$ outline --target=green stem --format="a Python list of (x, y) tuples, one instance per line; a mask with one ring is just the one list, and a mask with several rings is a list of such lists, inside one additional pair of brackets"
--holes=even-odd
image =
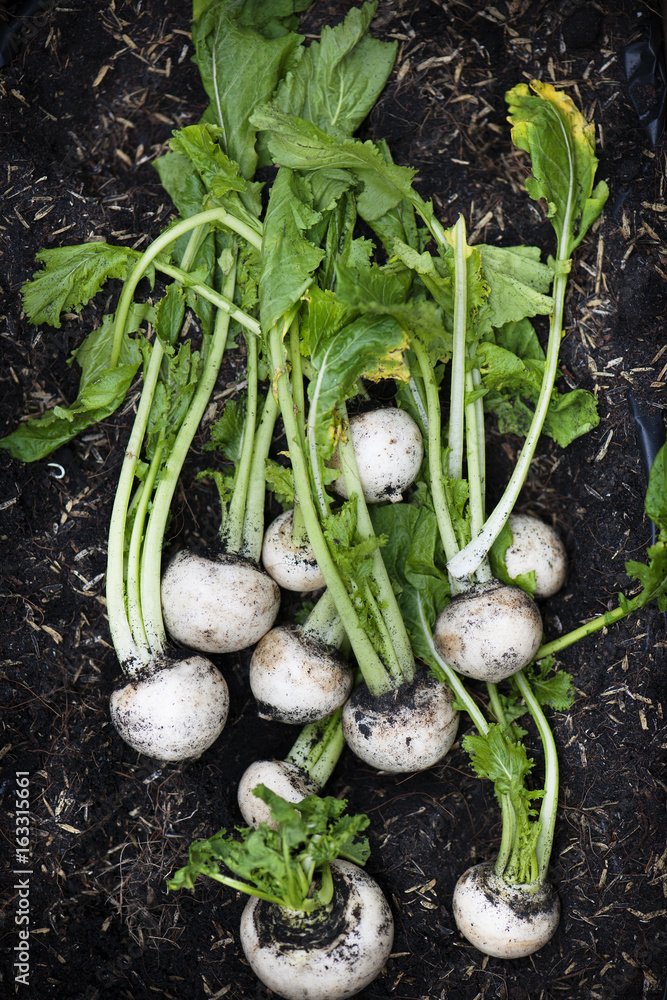
[(311, 611), (302, 627), (301, 631), (304, 636), (330, 646), (340, 649), (344, 640), (345, 632), (338, 614), (335, 603), (328, 589), (326, 589)]
[(544, 795), (541, 804), (539, 819), (541, 827), (536, 846), (537, 871), (536, 877), (539, 882), (545, 881), (552, 849), (556, 820), (559, 786), (559, 766), (556, 746), (553, 735), (542, 709), (521, 669), (513, 676), (538, 729), (543, 746), (545, 760), (544, 764), (545, 770)]
[(441, 426), (439, 392), (434, 372), (426, 351), (418, 340), (413, 339), (412, 347), (416, 355), (423, 381), (426, 398), (428, 431), (427, 438), (429, 475), (432, 501), (446, 558), (450, 559), (458, 552), (459, 548), (449, 511), (443, 480)]
[(258, 408), (258, 339), (250, 334), (246, 339), (247, 349), (247, 384), (246, 411), (241, 448), (240, 458), (237, 466), (233, 492), (222, 536), (224, 550), (231, 555), (240, 555), (243, 549), (243, 536), (246, 511), (246, 502), (252, 467)]
[(275, 324), (270, 333), (271, 362), (274, 373), (274, 385), (278, 395), (294, 477), (295, 486), (306, 528), (316, 560), (330, 592), (369, 690), (374, 696), (391, 691), (394, 686), (363, 628), (329, 551), (312, 496), (311, 483), (303, 443), (294, 409), (294, 401), (291, 394), (281, 327)]
[(516, 816), (509, 794), (501, 794), (499, 798), (501, 813), (501, 841), (494, 867), (495, 874), (502, 877), (509, 866), (515, 840), (516, 826)]
[(131, 533), (127, 559), (127, 583), (126, 581), (128, 617), (132, 634), (137, 637), (142, 644), (148, 645), (152, 652), (160, 652), (160, 650), (155, 650), (146, 633), (142, 611), (141, 588), (141, 559), (147, 513), (164, 450), (164, 441), (163, 436), (155, 450), (149, 468), (136, 491), (139, 495)]
[(539, 660), (556, 653), (624, 618), (643, 608), (649, 602), (667, 591), (667, 581), (652, 594), (647, 595), (643, 592), (629, 602), (624, 609), (620, 606), (593, 619), (576, 629), (569, 632), (555, 640), (544, 644), (538, 649), (535, 659)]
[[(387, 570), (378, 546), (373, 553), (373, 573), (379, 596), (379, 611), (382, 621), (378, 623), (388, 634), (387, 667), (391, 662), (395, 663), (398, 673), (391, 671), (397, 684), (412, 681), (415, 673), (414, 657), (398, 602)], [(363, 540), (371, 540), (376, 538), (369, 512), (363, 493), (351, 435), (348, 433), (345, 439), (339, 441), (339, 452), (342, 471), (349, 497), (356, 496), (356, 531)], [(346, 420), (347, 416), (345, 405), (341, 404), (341, 414)]]
[[(148, 642), (152, 650), (157, 653), (164, 651), (166, 640), (161, 608), (160, 585), (162, 550), (167, 521), (177, 482), (193, 439), (209, 401), (218, 376), (226, 345), (230, 319), (227, 313), (220, 311), (216, 315), (213, 333), (206, 357), (203, 370), (189, 408), (177, 435), (156, 488), (142, 552), (141, 581), (141, 603), (144, 625)], [(223, 282), (223, 287), (227, 295), (233, 296), (236, 275), (234, 262)]]
[(164, 250), (184, 234), (207, 224), (220, 224), (236, 232), (258, 249), (261, 249), (261, 236), (249, 226), (237, 219), (223, 208), (219, 207), (195, 215), (177, 223), (161, 234), (147, 249), (136, 262), (124, 284), (115, 315), (113, 341), (109, 367), (114, 368), (119, 359), (128, 316), (136, 287), (154, 259)]
[(493, 714), (498, 722), (505, 730), (508, 728), (505, 714), (499, 694), (498, 690), (496, 685), (490, 682), (486, 682), (486, 686), (489, 697), (489, 701)]
[(325, 719), (309, 724), (303, 728), (285, 760), (307, 773), (320, 789), (324, 787), (331, 776), (340, 757), (345, 743), (341, 723), (342, 707)]
[(504, 493), (479, 534), (454, 557), (448, 561), (448, 569), (454, 578), (465, 578), (474, 572), (485, 557), (507, 520), (517, 501), (526, 477), (540, 437), (548, 409), (557, 373), (562, 329), (568, 266), (569, 262), (564, 245), (565, 241), (560, 241), (553, 289), (554, 309), (551, 318), (544, 373), (538, 399), (531, 424), (516, 464)]
[(461, 479), (463, 474), (464, 426), (466, 379), (467, 289), (466, 240), (464, 219), (461, 214), (453, 228), (454, 270), (454, 291), (453, 346), (451, 364), (450, 407), (448, 444), (449, 448), (448, 467), (448, 476), (453, 479)]
[(176, 280), (185, 287), (190, 288), (201, 297), (208, 300), (219, 309), (228, 314), (230, 319), (235, 320), (254, 336), (261, 336), (261, 327), (259, 322), (235, 305), (231, 298), (213, 289), (192, 277), (183, 269), (158, 261), (155, 265), (157, 269)]
[(334, 890), (333, 878), (331, 872), (330, 864), (326, 861), (320, 871), (321, 882), (320, 889), (318, 893), (318, 899), (321, 906), (327, 906), (332, 902)]
[(133, 635), (128, 619), (125, 597), (124, 563), (126, 520), (138, 461), (159, 376), (163, 353), (161, 342), (156, 337), (153, 343), (137, 411), (123, 460), (109, 526), (106, 591), (108, 618), (113, 643), (122, 668), (128, 676), (133, 676), (152, 660), (152, 652), (141, 636)]
[(286, 902), (284, 898), (267, 893), (239, 880), (208, 871), (205, 874), (212, 879), (232, 889), (268, 902), (277, 904), (283, 908), (290, 909), (295, 909), (295, 907), (286, 906)]
[(253, 455), (246, 501), (242, 543), (242, 554), (256, 563), (260, 561), (264, 532), (264, 511), (266, 492), (266, 463), (273, 436), (274, 429), (279, 410), (278, 402), (269, 390), (266, 397), (261, 417), (255, 436)]

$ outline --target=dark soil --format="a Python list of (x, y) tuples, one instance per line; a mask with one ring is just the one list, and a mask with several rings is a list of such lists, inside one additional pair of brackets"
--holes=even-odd
[[(257, 719), (247, 684), (247, 655), (219, 658), (233, 696), (230, 720), (220, 740), (194, 764), (164, 767), (129, 750), (108, 721), (108, 698), (118, 671), (105, 617), (104, 580), (107, 524), (135, 395), (123, 409), (48, 460), (24, 467), (0, 451), (2, 572), (2, 755), (0, 785), (4, 798), (4, 995), (73, 1000), (263, 998), (269, 994), (254, 978), (238, 945), (241, 898), (202, 882), (194, 895), (165, 893), (165, 877), (184, 861), (189, 840), (240, 822), (234, 789), (245, 767), (258, 756), (284, 756), (296, 731)], [(475, 241), (537, 244), (546, 255), (555, 251), (550, 226), (522, 189), (526, 161), (511, 148), (503, 95), (513, 84), (536, 77), (563, 86), (597, 126), (601, 172), (612, 192), (602, 220), (577, 254), (571, 280), (562, 357), (562, 385), (588, 388), (599, 398), (600, 426), (565, 451), (544, 442), (525, 489), (521, 505), (555, 522), (566, 539), (572, 569), (566, 590), (542, 609), (549, 639), (604, 610), (629, 583), (623, 564), (642, 557), (652, 532), (642, 508), (646, 482), (631, 402), (660, 417), (667, 403), (665, 148), (651, 146), (631, 103), (623, 73), (622, 49), (651, 10), (642, 2), (380, 0), (376, 32), (399, 40), (397, 68), (364, 131), (389, 141), (395, 161), (418, 168), (420, 189), (448, 225), (462, 212)], [(450, 912), (454, 881), (471, 863), (494, 858), (500, 817), (489, 785), (472, 777), (460, 744), (429, 773), (396, 777), (376, 774), (345, 754), (328, 789), (371, 817), (371, 870), (388, 894), (397, 924), (394, 952), (381, 977), (361, 995), (366, 1000), (661, 998), (667, 973), (664, 677), (667, 665), (664, 617), (650, 609), (561, 654), (560, 663), (573, 674), (578, 698), (570, 711), (552, 718), (561, 761), (562, 789), (551, 876), (562, 901), (563, 918), (555, 938), (535, 956), (511, 963), (482, 957), (458, 935)], [(72, 0), (66, 5), (46, 4), (27, 26), (12, 62), (1, 70), (2, 418), (8, 431), (25, 415), (74, 398), (77, 378), (65, 359), (98, 317), (105, 298), (57, 330), (30, 328), (21, 313), (20, 285), (33, 274), (38, 249), (97, 239), (143, 248), (173, 214), (151, 165), (175, 128), (197, 121), (206, 106), (188, 36), (190, 5), (156, 0)], [(176, 500), (170, 542), (214, 536), (217, 506), (209, 484), (188, 482), (199, 460), (199, 439)], [(16, 771), (29, 773), (32, 858), (27, 875), (15, 858)], [(15, 982), (20, 878), (29, 885), (30, 986)], [(520, 443), (490, 430), (493, 489), (501, 489)], [(348, 5), (320, 0), (309, 17), (312, 29), (341, 15)], [(217, 393), (237, 377), (230, 362)]]

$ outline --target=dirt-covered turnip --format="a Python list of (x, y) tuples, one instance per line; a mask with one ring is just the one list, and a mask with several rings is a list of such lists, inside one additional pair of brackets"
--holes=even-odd
[(136, 675), (123, 686), (113, 691), (110, 698), (111, 719), (122, 738), (137, 751), (164, 761), (176, 761), (197, 758), (216, 740), (226, 723), (229, 706), (229, 697), (227, 685), (222, 675), (210, 661), (199, 655), (179, 660), (161, 659), (142, 675)]
[(342, 816), (347, 803), (335, 797), (308, 796), (293, 805), (261, 784), (253, 792), (270, 807), (271, 823), (237, 829), (235, 837), (228, 836), (224, 828), (207, 840), (194, 842), (189, 849), (189, 863), (168, 882), (169, 889), (192, 888), (200, 873), (233, 890), (241, 890), (253, 897), (242, 912), (240, 937), (242, 946), (251, 968), (269, 990), (289, 1000), (344, 1000), (357, 994), (379, 975), (392, 950), (394, 928), (391, 910), (377, 883), (360, 868), (370, 855), (368, 839), (359, 835), (370, 825), (367, 815)]
[(298, 540), (294, 539), (294, 510), (288, 510), (277, 516), (265, 531), (262, 549), (262, 564), (269, 575), (284, 589), (297, 592), (307, 592), (323, 588), (325, 583), (316, 561), (313, 551), (306, 537)]
[(453, 697), (448, 687), (425, 673), (418, 673), (416, 679), (382, 696), (371, 696), (363, 683), (355, 689), (343, 708), (343, 732), (348, 745), (358, 758), (380, 770), (392, 773), (409, 773), (426, 769), (441, 760), (455, 741), (459, 720), (458, 713), (453, 707)]
[(308, 635), (298, 626), (277, 626), (270, 630), (259, 642), (252, 656), (249, 671), (250, 687), (257, 702), (260, 717), (292, 724), (304, 725), (330, 715), (345, 702), (353, 687), (353, 671), (336, 648)]
[(233, 652), (252, 646), (272, 627), (279, 609), (280, 591), (275, 581), (251, 561), (224, 555), (211, 559), (182, 549), (170, 561), (162, 577), (162, 611), (166, 628), (172, 638), (193, 649), (211, 653)]
[(554, 935), (560, 919), (560, 902), (550, 883), (542, 882), (526, 886), (509, 885), (502, 877), (495, 874), (493, 862), (473, 866), (459, 878), (453, 894), (452, 907), (457, 927), (463, 936), (484, 954), (505, 959), (521, 958), (534, 953), (546, 944)]
[(511, 579), (530, 572), (535, 572), (535, 598), (547, 598), (557, 593), (566, 583), (568, 567), (566, 550), (562, 540), (555, 528), (538, 518), (526, 513), (514, 513), (509, 516), (509, 525), (512, 531), (513, 541), (505, 553), (504, 558), (507, 571)]
[(492, 580), (453, 598), (436, 619), (433, 635), (437, 650), (447, 664), (464, 676), (495, 683), (514, 674), (532, 661), (541, 643), (543, 632), (540, 611), (532, 598), (519, 588)]
[(331, 861), (334, 892), (331, 906), (310, 914), (294, 913), (254, 897), (248, 901), (242, 915), (240, 937), (245, 956), (256, 975), (269, 989), (287, 1000), (344, 1000), (355, 995), (371, 983), (381, 972), (391, 952), (394, 932), (393, 916), (379, 885), (362, 869), (346, 861)]
[[(404, 410), (390, 407), (371, 411), (351, 417), (349, 421), (349, 432), (354, 450), (361, 484), (365, 500), (370, 503), (378, 503), (384, 501), (397, 502), (401, 500), (403, 492), (415, 481), (422, 463), (424, 452), (422, 436), (416, 421)], [(332, 484), (333, 491), (347, 499), (348, 491), (342, 474)], [(331, 468), (340, 469), (340, 456), (336, 451), (330, 462)]]

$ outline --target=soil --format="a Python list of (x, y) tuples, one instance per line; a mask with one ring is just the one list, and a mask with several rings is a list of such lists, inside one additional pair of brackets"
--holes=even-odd
[[(285, 756), (296, 731), (257, 719), (247, 683), (247, 653), (219, 658), (233, 697), (229, 722), (219, 741), (195, 763), (162, 766), (129, 750), (108, 721), (108, 697), (118, 673), (104, 609), (105, 538), (116, 481), (137, 393), (120, 410), (47, 460), (24, 466), (0, 450), (2, 573), (2, 827), (4, 847), (3, 995), (70, 1000), (264, 998), (270, 994), (255, 980), (238, 944), (241, 897), (202, 882), (193, 895), (165, 893), (165, 878), (184, 861), (189, 840), (241, 822), (234, 791), (244, 768), (259, 756)], [(546, 255), (554, 251), (551, 227), (522, 189), (527, 163), (511, 147), (503, 94), (515, 83), (535, 77), (564, 86), (597, 128), (600, 169), (612, 192), (602, 220), (579, 249), (571, 276), (561, 366), (563, 386), (587, 388), (598, 396), (600, 425), (564, 451), (546, 441), (541, 445), (520, 504), (554, 522), (566, 540), (572, 570), (565, 590), (542, 607), (550, 639), (613, 605), (617, 591), (631, 589), (624, 562), (642, 558), (652, 532), (642, 507), (646, 481), (633, 406), (661, 421), (667, 400), (665, 147), (651, 144), (630, 99), (621, 52), (652, 12), (644, 2), (380, 0), (375, 32), (400, 43), (396, 69), (362, 134), (389, 140), (395, 161), (418, 169), (420, 187), (447, 226), (462, 212), (475, 241), (538, 245)], [(473, 777), (459, 741), (443, 762), (422, 775), (380, 775), (345, 753), (328, 788), (371, 817), (369, 869), (388, 895), (396, 922), (395, 948), (381, 976), (360, 995), (364, 1000), (558, 1000), (662, 997), (667, 969), (664, 679), (666, 666), (665, 617), (652, 607), (559, 655), (577, 687), (572, 710), (551, 716), (563, 774), (551, 876), (562, 901), (562, 922), (553, 940), (533, 957), (511, 962), (483, 957), (458, 935), (450, 909), (457, 877), (473, 863), (494, 858), (500, 818), (490, 785)], [(32, 275), (39, 249), (99, 239), (144, 248), (174, 212), (151, 165), (174, 129), (198, 120), (206, 105), (188, 36), (190, 5), (156, 0), (72, 0), (66, 5), (34, 4), (11, 60), (0, 72), (2, 130), (1, 413), (7, 431), (25, 415), (74, 398), (77, 378), (65, 359), (99, 317), (106, 295), (58, 329), (32, 328), (21, 313), (20, 286)], [(169, 544), (214, 537), (217, 508), (209, 483), (193, 483), (190, 475), (203, 461), (199, 436), (175, 501)], [(29, 775), (31, 860), (23, 870), (15, 855), (17, 771)], [(489, 428), (492, 490), (501, 490), (520, 443)], [(14, 962), (24, 897), (29, 899), (29, 986), (15, 981)], [(340, 16), (349, 5), (320, 0), (309, 16), (309, 33)], [(216, 391), (217, 400), (238, 374), (229, 362)], [(539, 744), (533, 730), (526, 738), (540, 774)]]

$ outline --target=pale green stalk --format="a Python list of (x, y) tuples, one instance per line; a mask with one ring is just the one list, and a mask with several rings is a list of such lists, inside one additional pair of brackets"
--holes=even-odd
[(163, 350), (160, 340), (156, 337), (153, 344), (136, 415), (122, 465), (111, 516), (108, 538), (106, 593), (109, 625), (114, 646), (121, 666), (128, 675), (132, 676), (152, 660), (152, 652), (148, 645), (132, 634), (128, 619), (125, 597), (124, 563), (126, 519), (139, 456), (146, 429), (163, 356)]
[(137, 260), (124, 284), (115, 314), (113, 342), (109, 365), (112, 369), (117, 364), (120, 354), (128, 315), (137, 285), (155, 258), (184, 234), (207, 224), (220, 224), (240, 235), (256, 248), (261, 250), (261, 236), (258, 232), (239, 220), (223, 208), (219, 207), (195, 215), (176, 223), (160, 235)]
[[(163, 651), (166, 640), (161, 608), (160, 581), (163, 540), (168, 516), (176, 486), (188, 451), (210, 398), (217, 379), (225, 349), (230, 319), (228, 313), (219, 311), (216, 315), (213, 333), (197, 388), (161, 474), (154, 498), (142, 552), (141, 581), (141, 611), (148, 642), (155, 651)], [(229, 298), (233, 295), (236, 275), (234, 262), (222, 285)]]
[(377, 695), (391, 691), (394, 685), (359, 621), (356, 612), (332, 558), (320, 524), (318, 513), (312, 494), (311, 481), (305, 454), (305, 447), (294, 410), (294, 401), (291, 395), (282, 328), (275, 324), (270, 333), (270, 347), (274, 386), (277, 391), (290, 455), (296, 490), (309, 539), (318, 565), (329, 589), (367, 685), (372, 694)]

